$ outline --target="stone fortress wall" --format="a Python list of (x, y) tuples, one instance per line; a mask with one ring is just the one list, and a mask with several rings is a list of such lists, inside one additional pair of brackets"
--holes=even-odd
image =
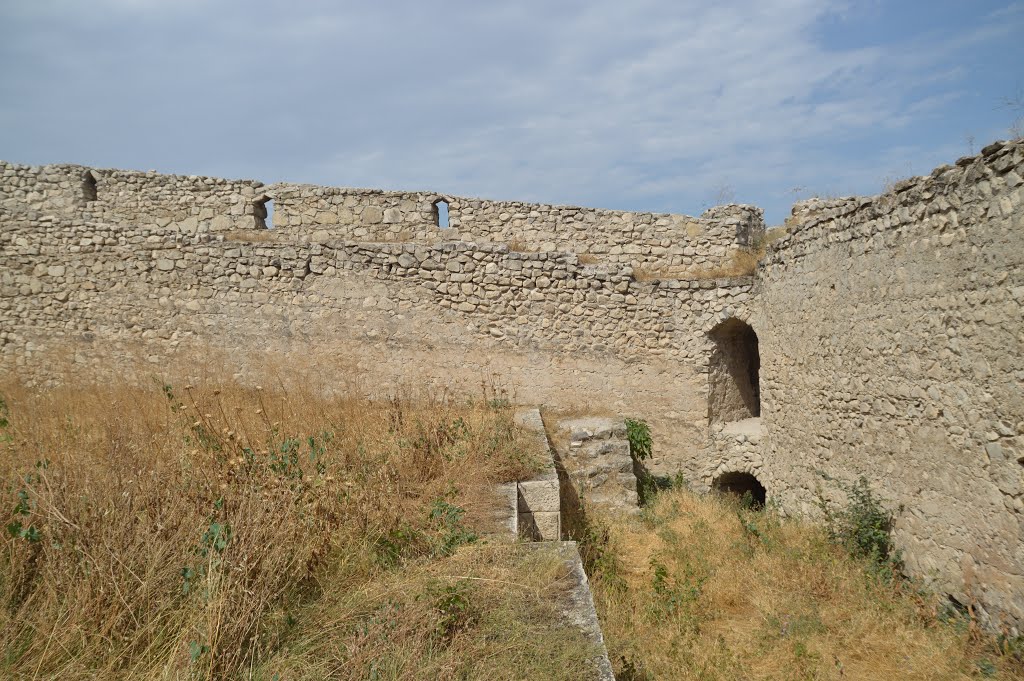
[(768, 442), (762, 446), (763, 466), (786, 483), (779, 499), (785, 507), (809, 511), (816, 484), (830, 488), (819, 472), (850, 482), (863, 474), (875, 489), (905, 509), (898, 519), (897, 540), (913, 573), (934, 579), (962, 604), (976, 603), (994, 624), (1002, 617), (1024, 619), (1024, 196), (1024, 142), (987, 146), (981, 154), (935, 170), (930, 176), (904, 181), (884, 195), (796, 207), (788, 234), (761, 264), (752, 321), (760, 339), (762, 419)]
[[(572, 252), (590, 257), (589, 262), (678, 272), (726, 264), (738, 245), (749, 246), (763, 229), (763, 211), (752, 206), (729, 205), (712, 208), (699, 217), (484, 200), (422, 192), (398, 192), (279, 183), (268, 185), (252, 180), (233, 181), (207, 177), (162, 175), (152, 172), (92, 169), (74, 165), (24, 166), (0, 162), (4, 209), (11, 213), (29, 211), (117, 224), (143, 224), (185, 233), (219, 233), (266, 228), (266, 205), (272, 205), (274, 237), (304, 242), (346, 241), (432, 244), (455, 241), (510, 244), (523, 252)], [(449, 208), (449, 226), (440, 227), (437, 205), (441, 201)]]
[(100, 170), (67, 164), (36, 167), (0, 162), (0, 210), (6, 216), (26, 215), (51, 216), (55, 219), (76, 219), (111, 224), (146, 224), (153, 230), (163, 229), (185, 233), (216, 232), (250, 228), (254, 225), (254, 197), (263, 184), (255, 181), (234, 181), (194, 176), (177, 176), (146, 172), (115, 170)]
[[(189, 348), (207, 344), (236, 357), (266, 354), (315, 361), (321, 374), (341, 381), (357, 375), (363, 384), (384, 392), (404, 382), (474, 387), (498, 375), (518, 401), (648, 415), (664, 439), (664, 467), (695, 466), (706, 436), (706, 359), (710, 353), (706, 330), (746, 307), (753, 279), (638, 281), (634, 266), (644, 266), (644, 253), (629, 255), (633, 263), (597, 262), (535, 242), (536, 252), (523, 252), (493, 241), (366, 241), (364, 213), (381, 205), (381, 192), (350, 192), (367, 198), (357, 221), (290, 225), (288, 197), (274, 198), (275, 229), (256, 229), (255, 207), (272, 189), (251, 181), (238, 182), (58, 166), (38, 168), (4, 165), (1, 176), (0, 363), (37, 373), (55, 351), (73, 346), (77, 360), (99, 366), (141, 355), (159, 368)], [(764, 229), (759, 210), (726, 206), (701, 219), (676, 216), (666, 222), (680, 226), (676, 239), (711, 262), (718, 250), (734, 250)], [(82, 192), (83, 174), (96, 177), (95, 200)], [(504, 229), (499, 205), (482, 202), (497, 217), (492, 234)], [(652, 230), (668, 229), (651, 216), (632, 219)], [(612, 235), (619, 223), (592, 224), (593, 233)], [(689, 234), (695, 230), (713, 234), (706, 245)], [(423, 195), (422, 208), (431, 209), (436, 195)], [(732, 235), (732, 248), (722, 246), (724, 229)], [(617, 220), (628, 214), (592, 211)], [(317, 194), (317, 189), (301, 185), (300, 194)]]
[[(834, 492), (818, 471), (848, 480), (863, 473), (884, 497), (904, 506), (897, 537), (915, 574), (930, 575), (957, 600), (979, 602), (993, 621), (1024, 619), (1024, 541), (1021, 488), (1024, 427), (1021, 216), (1024, 143), (998, 145), (879, 197), (797, 205), (788, 224), (792, 234), (775, 243), (755, 277), (712, 279), (699, 275), (760, 238), (764, 227), (758, 208), (721, 206), (697, 218), (465, 199), (426, 192), (382, 192), (52, 166), (34, 168), (0, 163), (0, 369), (39, 376), (55, 353), (70, 352), (77, 363), (114, 367), (136, 358), (156, 372), (196, 348), (214, 347), (255, 377), (267, 356), (311, 362), (326, 382), (380, 394), (410, 384), (478, 391), (481, 382), (499, 381), (515, 402), (649, 419), (655, 436), (655, 472), (681, 473), (699, 490), (735, 473), (750, 473), (788, 513), (811, 512), (815, 486)], [(260, 229), (261, 209), (273, 201), (273, 229)], [(439, 226), (434, 206), (447, 201), (451, 226)]]
[[(261, 197), (274, 198), (274, 228), (303, 239), (322, 241), (334, 238), (357, 241), (436, 243), (455, 240), (509, 244), (528, 252), (572, 252), (599, 263), (628, 265), (679, 272), (726, 264), (737, 245), (748, 246), (763, 228), (763, 212), (751, 206), (719, 206), (696, 218), (683, 215), (644, 213), (463, 198), (429, 193), (413, 193), (317, 187), (305, 185), (277, 184), (268, 187)], [(450, 221), (447, 229), (438, 225), (437, 203), (446, 204)]]

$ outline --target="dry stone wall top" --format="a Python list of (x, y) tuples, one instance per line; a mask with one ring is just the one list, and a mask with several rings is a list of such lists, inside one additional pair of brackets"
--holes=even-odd
[[(458, 241), (505, 244), (522, 252), (575, 252), (594, 264), (639, 266), (675, 273), (705, 269), (726, 263), (737, 249), (751, 245), (764, 230), (762, 210), (751, 206), (724, 206), (711, 209), (699, 217), (619, 211), (466, 198), (423, 192), (403, 192), (325, 187), (283, 183), (264, 186), (262, 182), (91, 168), (74, 165), (26, 166), (0, 162), (0, 209), (10, 214), (34, 213), (117, 224), (133, 224), (193, 234), (261, 231), (272, 222), (275, 238), (303, 241), (413, 242), (424, 244)], [(445, 202), (449, 215), (449, 226), (439, 226), (437, 202)], [(270, 207), (273, 218), (264, 215)]]
[[(716, 266), (726, 262), (737, 248), (750, 246), (764, 230), (762, 210), (751, 206), (724, 206), (711, 209), (699, 217), (485, 200), (420, 192), (411, 193), (317, 187), (305, 185), (276, 184), (267, 189), (267, 195), (274, 197), (275, 227), (300, 238), (321, 241), (340, 239), (360, 241), (412, 241), (426, 244), (455, 240), (509, 244), (515, 249), (530, 252), (574, 252), (588, 257), (592, 262), (638, 266), (680, 272)], [(437, 203), (443, 201), (448, 208), (449, 226), (438, 226)]]
[(18, 215), (87, 220), (112, 224), (145, 225), (151, 229), (193, 234), (254, 228), (254, 200), (262, 183), (251, 180), (234, 181), (208, 177), (167, 175), (150, 172), (93, 169), (71, 164), (40, 166), (26, 166), (0, 161), (0, 211), (7, 216)]

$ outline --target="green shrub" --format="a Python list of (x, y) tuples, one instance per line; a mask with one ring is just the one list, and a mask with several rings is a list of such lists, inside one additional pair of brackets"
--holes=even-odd
[(861, 476), (854, 484), (848, 484), (820, 473), (826, 479), (835, 483), (847, 496), (847, 505), (839, 509), (825, 499), (820, 490), (817, 494), (817, 503), (824, 516), (826, 530), (832, 540), (846, 548), (852, 556), (868, 559), (884, 576), (894, 576), (902, 571), (903, 563), (900, 553), (893, 543), (892, 532), (895, 522), (895, 514), (886, 508), (879, 497), (872, 491), (865, 477)]
[(442, 641), (449, 643), (456, 634), (472, 625), (478, 620), (480, 615), (473, 606), (470, 599), (471, 593), (468, 582), (461, 580), (454, 584), (446, 585), (432, 585), (433, 606), (437, 619), (435, 632)]
[(630, 444), (631, 452), (637, 461), (642, 461), (652, 457), (652, 440), (649, 425), (643, 420), (627, 418), (625, 421), (627, 432), (627, 438)]
[(474, 533), (463, 526), (462, 521), (464, 509), (449, 503), (443, 499), (435, 499), (430, 512), (430, 520), (435, 524), (438, 535), (434, 542), (434, 555), (444, 556), (451, 555), (459, 546), (476, 542), (479, 537)]

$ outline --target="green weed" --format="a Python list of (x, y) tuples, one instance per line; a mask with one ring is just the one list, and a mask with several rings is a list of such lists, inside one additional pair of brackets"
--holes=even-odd
[(649, 426), (644, 420), (628, 418), (625, 420), (627, 432), (627, 436), (630, 446), (631, 452), (638, 461), (644, 461), (652, 456), (652, 446), (653, 444)]
[(848, 484), (819, 472), (822, 477), (838, 486), (847, 496), (847, 506), (838, 507), (827, 500), (819, 488), (816, 501), (823, 515), (825, 528), (830, 538), (848, 550), (852, 556), (869, 559), (878, 574), (888, 580), (900, 575), (903, 567), (902, 557), (893, 542), (892, 533), (895, 521), (895, 514), (886, 508), (879, 497), (872, 491), (866, 478), (862, 476), (852, 484)]

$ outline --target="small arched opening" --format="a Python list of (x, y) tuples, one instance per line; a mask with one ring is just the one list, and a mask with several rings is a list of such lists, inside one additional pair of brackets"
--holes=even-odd
[(83, 173), (82, 178), (81, 189), (83, 201), (88, 202), (93, 202), (97, 200), (97, 180), (91, 171), (88, 170)]
[(714, 423), (728, 423), (760, 416), (760, 384), (759, 379), (760, 361), (757, 335), (749, 325), (737, 318), (730, 318), (712, 329), (709, 335), (714, 345), (709, 364), (709, 422)]
[(449, 204), (447, 200), (443, 199), (438, 199), (432, 203), (432, 211), (434, 224), (439, 228), (446, 229), (450, 227), (449, 210)]
[(745, 472), (727, 472), (718, 477), (712, 485), (712, 489), (719, 493), (735, 497), (739, 499), (752, 508), (764, 508), (767, 498), (766, 489), (753, 474)]
[(255, 229), (273, 229), (273, 202), (272, 197), (264, 196), (254, 202), (254, 207)]

